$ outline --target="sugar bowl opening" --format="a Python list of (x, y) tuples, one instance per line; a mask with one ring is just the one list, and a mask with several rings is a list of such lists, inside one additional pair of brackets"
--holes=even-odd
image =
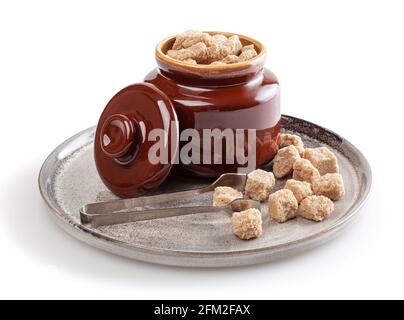
[(158, 66), (163, 72), (180, 74), (185, 77), (190, 77), (196, 79), (217, 79), (236, 78), (244, 76), (251, 76), (263, 69), (266, 59), (266, 48), (262, 43), (252, 38), (242, 35), (233, 33), (213, 31), (214, 32), (206, 31), (211, 35), (220, 34), (229, 37), (236, 35), (238, 36), (243, 46), (253, 45), (258, 55), (255, 57), (246, 61), (220, 65), (204, 64), (190, 64), (180, 60), (174, 59), (167, 55), (168, 50), (170, 50), (175, 42), (176, 36), (169, 37), (161, 41), (156, 47), (155, 53)]

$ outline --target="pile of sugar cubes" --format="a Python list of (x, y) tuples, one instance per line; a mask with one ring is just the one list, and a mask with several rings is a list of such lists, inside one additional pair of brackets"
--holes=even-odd
[(257, 56), (257, 53), (253, 44), (243, 46), (238, 36), (235, 35), (228, 37), (222, 34), (217, 34), (211, 35), (205, 32), (193, 30), (188, 30), (176, 36), (175, 42), (170, 50), (168, 50), (166, 54), (171, 58), (191, 64), (200, 64), (223, 65), (241, 62), (249, 60)]
[[(219, 187), (214, 190), (213, 205), (221, 207), (229, 205), (235, 200), (246, 196), (259, 202), (268, 201), (268, 211), (271, 218), (279, 223), (283, 223), (298, 216), (314, 221), (319, 222), (330, 216), (334, 209), (334, 201), (341, 199), (345, 193), (344, 185), (342, 177), (339, 173), (339, 168), (336, 156), (327, 147), (311, 148), (305, 148), (301, 138), (297, 135), (287, 134), (281, 134), (278, 152), (274, 159), (273, 173), (259, 169), (248, 174), (244, 193), (229, 187)], [(234, 213), (231, 220), (233, 233), (241, 239), (246, 240), (259, 237), (262, 233), (262, 216), (260, 211), (256, 209), (248, 209), (243, 211)], [(280, 179), (292, 175), (292, 179), (287, 179), (283, 189), (271, 193), (275, 186), (276, 178)]]

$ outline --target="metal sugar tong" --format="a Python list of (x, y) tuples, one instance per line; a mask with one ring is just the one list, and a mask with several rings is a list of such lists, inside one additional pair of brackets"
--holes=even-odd
[(199, 189), (134, 198), (87, 204), (80, 209), (80, 218), (82, 224), (95, 227), (156, 219), (195, 214), (202, 213), (226, 212), (231, 214), (232, 212), (245, 210), (249, 208), (255, 208), (260, 209), (260, 203), (256, 201), (244, 198), (237, 199), (225, 207), (201, 206), (179, 207), (168, 207), (152, 209), (147, 209), (147, 206), (152, 206), (166, 202), (195, 197), (205, 193), (212, 192), (218, 187), (223, 186), (231, 187), (243, 192), (247, 179), (247, 175), (243, 174), (224, 174), (209, 186)]

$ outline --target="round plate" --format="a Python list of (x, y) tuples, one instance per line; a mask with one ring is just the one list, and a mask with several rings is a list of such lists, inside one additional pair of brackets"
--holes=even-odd
[[(40, 172), (39, 185), (41, 193), (57, 223), (67, 232), (88, 244), (115, 254), (139, 260), (166, 265), (202, 267), (224, 267), (257, 264), (300, 252), (321, 244), (336, 235), (358, 212), (369, 194), (371, 183), (371, 170), (367, 161), (358, 149), (349, 142), (336, 134), (319, 126), (303, 120), (283, 115), (282, 120), (284, 130), (299, 134), (307, 147), (327, 146), (333, 150), (337, 156), (345, 184), (346, 194), (343, 199), (335, 203), (335, 211), (331, 216), (320, 224), (299, 218), (280, 225), (268, 217), (267, 208), (263, 208), (263, 234), (260, 238), (249, 241), (241, 241), (231, 233), (230, 218), (227, 214), (208, 213), (94, 228), (90, 228), (80, 224), (79, 209), (85, 204), (117, 198), (102, 183), (96, 171), (93, 156), (93, 143), (95, 128), (88, 129), (71, 138), (59, 146), (46, 160)], [(182, 177), (171, 173), (167, 180), (154, 194), (197, 188), (207, 185), (211, 181)], [(207, 205), (211, 200), (212, 194), (207, 194), (200, 198), (184, 199), (179, 202), (163, 204), (169, 206)], [(286, 180), (277, 181), (277, 188), (281, 188)]]

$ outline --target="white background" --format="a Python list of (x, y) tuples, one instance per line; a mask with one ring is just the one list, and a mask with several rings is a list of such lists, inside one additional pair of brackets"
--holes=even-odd
[[(1, 1), (0, 6), (0, 171), (0, 298), (261, 298), (403, 298), (404, 271), (403, 147), (404, 67), (404, 8), (401, 1), (160, 1)], [(282, 88), (282, 109), (284, 113), (304, 118), (334, 130), (347, 138), (361, 149), (372, 165), (374, 180), (371, 196), (355, 222), (338, 238), (325, 246), (288, 259), (269, 264), (236, 269), (205, 270), (162, 267), (123, 259), (91, 248), (63, 233), (52, 221), (39, 195), (36, 179), (42, 162), (58, 144), (79, 131), (95, 124), (103, 108), (115, 92), (129, 84), (141, 81), (148, 71), (155, 67), (154, 48), (158, 40), (189, 28), (230, 31), (249, 35), (262, 41), (268, 48), (268, 66), (279, 76)]]

